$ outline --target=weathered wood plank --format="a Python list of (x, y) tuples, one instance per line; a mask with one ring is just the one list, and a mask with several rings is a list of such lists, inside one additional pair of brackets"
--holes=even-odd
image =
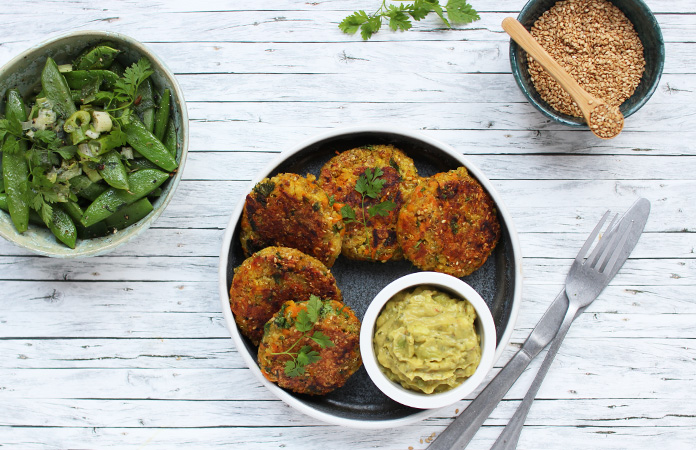
[[(107, 402), (92, 399), (50, 400), (39, 399), (23, 400), (0, 400), (0, 421), (3, 425), (49, 427), (148, 428), (249, 427), (257, 426), (271, 427), (275, 426), (322, 425), (321, 421), (306, 416), (281, 402), (257, 401), (217, 401), (199, 402), (180, 400), (126, 400)], [(535, 403), (527, 421), (528, 425), (585, 427), (596, 426), (604, 427), (613, 422), (621, 423), (621, 427), (690, 427), (693, 422), (693, 411), (684, 402), (675, 408), (672, 402), (665, 400), (626, 399), (621, 401), (601, 399), (587, 399), (547, 401), (539, 399)], [(513, 401), (504, 401), (487, 422), (486, 426), (503, 425), (519, 402)], [(463, 409), (469, 403), (464, 401), (447, 408), (426, 421), (428, 426), (446, 426), (452, 417), (442, 417), (444, 413)], [(604, 411), (601, 416), (595, 411)]]
[[(133, 244), (127, 244), (111, 253), (112, 256), (150, 257), (154, 256), (199, 257), (214, 257), (220, 255), (223, 230), (211, 229), (184, 229), (154, 228), (148, 231), (148, 238)], [(519, 234), (521, 245), (521, 254), (525, 257), (560, 259), (574, 258), (586, 239), (587, 234), (553, 232), (553, 226), (547, 230), (542, 230), (531, 233), (523, 232)], [(696, 233), (659, 233), (649, 232), (642, 235), (630, 257), (638, 259), (667, 258), (696, 259)], [(0, 241), (0, 254), (6, 256), (30, 256), (30, 252), (5, 241)], [(43, 298), (50, 298), (47, 294), (43, 294)]]
[[(573, 327), (554, 363), (539, 394), (540, 399), (574, 399), (593, 398), (616, 399), (627, 398), (682, 399), (694, 392), (693, 384), (696, 377), (690, 367), (693, 360), (693, 348), (669, 340), (623, 338), (597, 339), (582, 336), (585, 326), (578, 324)], [(200, 400), (273, 400), (273, 394), (258, 382), (248, 369), (161, 367), (151, 369), (133, 368), (100, 368), (83, 367), (54, 369), (0, 369), (0, 400), (39, 398), (44, 399), (177, 399)], [(509, 399), (522, 399), (542, 360), (538, 359), (523, 374), (505, 397)], [(657, 364), (655, 355), (661, 351), (663, 363)], [(494, 368), (486, 379), (492, 378), (500, 369)], [(594, 350), (588, 354), (588, 346)], [(475, 392), (466, 398), (474, 398)]]
[[(494, 74), (466, 73), (401, 72), (385, 77), (381, 73), (365, 74), (360, 70), (350, 74), (323, 73), (317, 74), (181, 74), (176, 77), (185, 91), (187, 101), (200, 102), (310, 102), (369, 103), (392, 103), (402, 101), (410, 103), (442, 103), (441, 107), (444, 111), (472, 103), (498, 103), (503, 98), (505, 104), (522, 103), (526, 105), (527, 101), (509, 73)], [(693, 91), (693, 77), (686, 74), (664, 74), (658, 88), (649, 101), (634, 118), (626, 121), (627, 130), (635, 130), (633, 126), (639, 117), (645, 119), (646, 111), (657, 112), (656, 106), (661, 105), (660, 116), (668, 113), (663, 110), (676, 104), (693, 104), (696, 95)], [(677, 126), (680, 120), (676, 115), (672, 119)], [(371, 86), (370, 90), (362, 89), (366, 82)], [(283, 87), (279, 89), (266, 89), (267, 86)]]
[[(332, 43), (290, 42), (259, 43), (253, 42), (155, 42), (147, 44), (177, 74), (196, 74), (207, 73), (228, 74), (231, 78), (236, 74), (324, 74), (329, 73), (350, 75), (360, 71), (372, 74), (413, 71), (413, 54), (424, 55), (423, 65), (429, 73), (446, 73), (450, 74), (469, 73), (510, 73), (509, 50), (509, 41), (449, 41), (446, 45), (438, 41), (417, 41), (408, 43), (409, 51), (406, 55), (399, 51), (404, 42), (336, 42)], [(667, 42), (665, 52), (671, 56), (665, 61), (664, 74), (692, 74), (695, 68), (687, 62), (694, 58), (694, 47), (688, 43), (678, 42)], [(27, 42), (7, 42), (0, 47), (0, 61), (8, 60), (26, 49)], [(314, 58), (305, 58), (305, 54), (312, 54)], [(197, 64), (190, 64), (193, 59)], [(387, 59), (390, 63), (384, 64)]]
[[(79, 281), (3, 281), (3, 299), (0, 303), (0, 308), (9, 314), (13, 312), (71, 312), (77, 314), (86, 310), (95, 313), (141, 313), (145, 312), (200, 313), (219, 313), (221, 308), (217, 295), (217, 282), (100, 282), (87, 283)], [(674, 314), (679, 313), (696, 314), (696, 304), (690, 300), (693, 285), (661, 285), (655, 286), (643, 285), (635, 286), (618, 284), (613, 280), (597, 301), (588, 308), (587, 312), (631, 314)], [(522, 291), (522, 308), (520, 314), (532, 316), (527, 323), (531, 324), (539, 318), (563, 284), (534, 284), (526, 282)], [(149, 301), (139, 301), (144, 297)]]
[[(378, 8), (374, 0), (320, 0), (309, 2), (298, 2), (294, 0), (261, 0), (248, 5), (237, 4), (228, 0), (209, 0), (196, 6), (196, 11), (219, 11), (223, 10), (236, 11), (283, 11), (292, 10), (352, 12), (357, 9), (363, 9), (367, 11)], [(191, 4), (185, 0), (160, 0), (144, 3), (132, 0), (125, 0), (114, 2), (106, 2), (96, 5), (88, 0), (75, 0), (68, 3), (63, 3), (58, 0), (51, 0), (42, 2), (48, 5), (55, 4), (60, 5), (64, 13), (79, 13), (87, 10), (104, 11), (143, 12), (191, 12)], [(691, 4), (686, 0), (650, 0), (646, 2), (653, 12), (691, 12)], [(519, 10), (522, 5), (518, 0), (500, 0), (493, 2), (487, 2), (479, 1), (475, 6), (478, 11), (496, 11), (513, 12)], [(19, 7), (27, 4), (19, 0), (7, 0), (7, 12), (20, 11)]]
[[(145, 446), (149, 449), (169, 449), (180, 445), (192, 449), (237, 446), (241, 443), (260, 448), (282, 448), (290, 450), (303, 450), (307, 448), (326, 448), (327, 443), (334, 443), (339, 439), (355, 450), (365, 450), (377, 448), (411, 448), (415, 450), (424, 450), (436, 435), (445, 428), (441, 426), (412, 426), (381, 430), (355, 430), (338, 427), (267, 427), (261, 433), (257, 427), (226, 427), (204, 428), (194, 430), (183, 428), (167, 429), (19, 427), (2, 427), (2, 434), (7, 435), (6, 444), (27, 450), (75, 447), (76, 443), (91, 448)], [(574, 427), (541, 426), (525, 428), (519, 444), (522, 448), (535, 448), (543, 441), (543, 448), (549, 450), (585, 450), (589, 448), (600, 448), (608, 450), (624, 450), (628, 448), (658, 448), (667, 441), (672, 449), (689, 449), (696, 438), (696, 432), (693, 428), (655, 427), (651, 426), (637, 427)], [(471, 448), (487, 448), (496, 438), (503, 428), (485, 426), (470, 444)]]
[(6, 311), (60, 311), (78, 314), (85, 311), (96, 312), (170, 312), (174, 313), (195, 312), (220, 312), (220, 304), (217, 298), (217, 279), (199, 282), (191, 282), (175, 281), (155, 282), (151, 280), (141, 281), (92, 282), (59, 280), (51, 281), (29, 280), (3, 281), (3, 295), (0, 299), (0, 308)]
[(248, 369), (94, 369), (80, 368), (82, 369), (38, 370), (14, 370), (0, 369), (0, 386), (0, 398), (7, 399), (53, 398), (74, 399), (179, 399), (202, 400), (231, 400), (244, 397), (248, 400), (277, 400), (266, 387), (261, 385)]
[[(385, 125), (395, 126), (411, 132), (417, 131), (448, 144), (466, 155), (483, 154), (510, 155), (510, 164), (514, 163), (514, 155), (556, 154), (567, 155), (579, 154), (602, 155), (664, 155), (668, 156), (695, 155), (696, 151), (689, 143), (696, 138), (696, 133), (686, 131), (679, 133), (649, 133), (625, 131), (610, 143), (593, 138), (584, 131), (567, 128), (554, 130), (531, 129), (527, 130), (461, 129), (468, 124), (465, 120), (457, 122), (453, 117), (441, 114), (440, 109), (431, 105), (420, 106), (431, 111), (436, 120), (423, 117), (419, 112), (415, 118), (410, 118), (406, 112), (413, 112), (410, 106), (392, 108), (377, 103), (368, 108), (355, 104), (344, 107), (349, 110), (363, 108), (366, 116)], [(191, 137), (189, 158), (200, 151), (283, 152), (316, 135), (325, 133), (331, 130), (365, 123), (364, 119), (346, 120), (342, 117), (339, 107), (313, 103), (311, 109), (306, 105), (289, 103), (268, 105), (264, 104), (247, 104), (238, 106), (248, 112), (258, 111), (256, 115), (240, 117), (236, 120), (225, 116), (229, 110), (238, 108), (236, 104), (217, 105), (210, 103), (193, 103), (189, 104), (189, 113), (194, 114), (209, 109), (220, 112), (220, 120), (214, 120), (212, 113), (209, 118), (192, 120), (190, 129)], [(309, 129), (297, 119), (307, 117), (316, 123), (318, 111), (326, 123), (317, 123), (318, 128)], [(272, 124), (264, 122), (271, 110), (286, 112), (285, 118), (273, 114)], [(526, 113), (541, 114), (531, 110)]]
[[(186, 339), (155, 338), (151, 339), (89, 339), (72, 338), (68, 339), (0, 339), (0, 357), (1, 367), (8, 369), (205, 369), (246, 369), (247, 366), (230, 338)], [(594, 338), (570, 336), (562, 353), (570, 360), (575, 357), (583, 357), (583, 347), (600, 366), (613, 361), (623, 352), (634, 354), (633, 369), (654, 365), (654, 361), (660, 360), (664, 370), (676, 370), (675, 374), (682, 372), (681, 366), (690, 361), (689, 355), (693, 347), (693, 341), (689, 339), (627, 338), (611, 336), (598, 335)], [(500, 368), (510, 359), (522, 341), (515, 337), (495, 367)], [(519, 319), (517, 325), (533, 323), (524, 314)], [(529, 331), (530, 326), (519, 327), (518, 337)], [(542, 316), (540, 311), (533, 319)]]
[[(258, 73), (272, 73), (319, 74), (333, 73), (350, 74), (361, 70), (373, 73), (412, 72), (414, 67), (412, 54), (423, 55), (422, 63), (430, 73), (510, 73), (509, 41), (451, 41), (446, 44), (436, 41), (408, 42), (409, 54), (402, 54), (399, 50), (404, 44), (400, 42), (372, 42), (368, 44), (360, 42), (314, 43), (284, 43), (280, 42), (266, 43), (241, 42), (165, 43), (155, 42), (149, 45), (168, 65), (176, 74), (199, 73), (223, 73), (227, 74)], [(688, 43), (668, 42), (665, 51), (670, 57), (665, 60), (664, 74), (678, 73), (693, 74), (695, 69), (688, 61), (694, 58), (694, 47)], [(305, 58), (305, 54), (312, 54), (314, 58)], [(193, 58), (196, 62), (195, 66), (190, 63)], [(384, 64), (387, 59), (390, 63)]]
[[(541, 179), (580, 180), (696, 180), (696, 157), (670, 157), (646, 155), (624, 155), (608, 157), (604, 155), (562, 155), (530, 155), (523, 157), (507, 155), (466, 155), (467, 159), (480, 169), (491, 180), (528, 180), (533, 181)], [(191, 152), (188, 157), (184, 179), (201, 181), (206, 180), (255, 179), (280, 155), (273, 153), (247, 152)], [(242, 159), (245, 163), (242, 169), (239, 164)], [(681, 170), (674, 170), (677, 165)]]
[[(24, 38), (13, 35), (11, 30), (37, 26), (37, 15), (33, 13), (4, 14), (5, 31), (0, 30), (0, 41), (24, 41), (27, 47), (54, 35), (74, 30), (98, 28), (127, 34), (143, 42), (197, 42), (201, 41), (254, 42), (339, 42), (362, 41), (359, 35), (349, 36), (338, 30), (338, 24), (346, 15), (328, 11), (310, 11), (288, 10), (281, 13), (274, 11), (225, 11), (203, 12), (160, 12), (157, 21), (153, 21), (149, 14), (114, 13), (107, 10), (88, 10), (66, 15), (54, 14), (50, 16), (53, 20), (41, 22), (41, 34), (37, 34), (32, 38)], [(512, 14), (496, 12), (481, 12), (481, 20), (467, 26), (448, 29), (433, 15), (417, 23), (406, 33), (392, 33), (385, 30), (373, 36), (371, 42), (386, 41), (430, 41), (487, 40), (509, 41), (500, 24), (503, 18)], [(660, 14), (658, 18), (666, 42), (689, 42), (694, 40), (693, 19), (690, 14)], [(165, 23), (170, 27), (163, 31), (158, 23)]]
[[(296, 146), (304, 140), (295, 138), (304, 132), (305, 139), (338, 128), (360, 125), (393, 126), (413, 130), (461, 130), (464, 140), (467, 133), (480, 133), (482, 145), (494, 146), (496, 142), (508, 142), (502, 147), (511, 147), (515, 144), (502, 131), (511, 132), (511, 138), (522, 133), (533, 138), (533, 143), (522, 141), (519, 149), (508, 149), (513, 153), (536, 152), (536, 142), (553, 141), (558, 133), (562, 140), (553, 144), (549, 149), (564, 153), (586, 152), (594, 148), (606, 149), (610, 145), (601, 142), (588, 131), (581, 129), (574, 130), (548, 119), (526, 102), (514, 103), (410, 103), (405, 97), (397, 97), (388, 103), (325, 102), (321, 97), (308, 102), (274, 103), (247, 103), (243, 102), (225, 103), (189, 103), (192, 125), (192, 142), (198, 142), (199, 133), (216, 132), (216, 137), (203, 138), (202, 144), (191, 147), (200, 150), (238, 150), (259, 149), (265, 151), (280, 151)], [(682, 150), (688, 144), (677, 141), (677, 132), (691, 136), (693, 119), (688, 115), (680, 115), (674, 104), (654, 104), (650, 102), (634, 115), (626, 119), (625, 131), (611, 142), (621, 151), (648, 152), (656, 148), (667, 154), (681, 153), (692, 154), (693, 150)], [(484, 132), (496, 131), (506, 138), (486, 143)], [(648, 138), (639, 145), (640, 132)], [(206, 124), (198, 131), (199, 122), (215, 122)], [(497, 152), (507, 153), (508, 148), (498, 148)], [(656, 135), (665, 137), (664, 141), (655, 140)], [(263, 132), (271, 135), (263, 138), (258, 137)], [(225, 144), (219, 140), (226, 136), (228, 140)], [(308, 128), (310, 124), (317, 128)]]
[[(55, 311), (47, 312), (23, 312), (13, 311), (12, 313), (0, 312), (0, 320), (3, 326), (3, 337), (8, 338), (35, 339), (44, 338), (221, 338), (230, 336), (221, 313), (153, 313), (149, 312), (116, 314), (98, 313), (90, 314), (89, 319), (70, 312)], [(662, 314), (659, 321), (655, 320), (654, 315), (644, 314), (626, 314), (597, 312), (583, 315), (577, 319), (579, 333), (585, 336), (615, 336), (620, 337), (696, 338), (696, 325), (693, 314)]]
[[(286, 11), (290, 10), (317, 11), (332, 11), (351, 12), (357, 9), (363, 9), (368, 12), (379, 7), (374, 0), (320, 0), (309, 2), (298, 2), (294, 0), (261, 0), (248, 5), (235, 4), (225, 0), (209, 0), (196, 6), (196, 11)], [(57, 0), (42, 1), (47, 5), (58, 4), (65, 13), (78, 13), (91, 10), (100, 11), (149, 12), (155, 11), (164, 12), (191, 12), (191, 4), (185, 0), (160, 0), (144, 3), (133, 0), (106, 1), (96, 5), (88, 0), (75, 0), (65, 4)], [(658, 13), (691, 12), (691, 4), (686, 0), (646, 0), (652, 11)], [(488, 1), (480, 0), (474, 5), (479, 12), (498, 11), (512, 12), (517, 11), (524, 5), (524, 1), (516, 0), (506, 0)], [(26, 4), (20, 0), (7, 0), (7, 12), (17, 12), (22, 10), (18, 7)]]
[(144, 339), (52, 339), (24, 340), (0, 339), (0, 367), (22, 369), (45, 369), (84, 368), (89, 369), (108, 368), (175, 369), (246, 369), (247, 365), (237, 352), (233, 341), (228, 337), (199, 339), (172, 339), (166, 338)]
[[(113, 281), (175, 281), (184, 282), (213, 281), (217, 279), (217, 258), (207, 257), (187, 257), (177, 258), (175, 264), (169, 257), (145, 257), (134, 259), (104, 256), (90, 260), (89, 264), (78, 262), (67, 262), (48, 258), (42, 259), (19, 257), (0, 257), (0, 266), (3, 280), (23, 280), (27, 271), (31, 271), (34, 280)], [(648, 266), (641, 260), (629, 259), (625, 264), (613, 282), (617, 285), (632, 286), (693, 286), (696, 274), (696, 259), (655, 259)], [(537, 258), (529, 258), (524, 260), (524, 271), (525, 283), (545, 285), (562, 285), (572, 260)]]

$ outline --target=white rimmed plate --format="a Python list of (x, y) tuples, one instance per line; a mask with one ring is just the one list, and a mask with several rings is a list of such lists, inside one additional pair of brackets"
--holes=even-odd
[[(522, 267), (518, 238), (511, 218), (495, 188), (479, 169), (451, 147), (422, 134), (392, 127), (362, 126), (333, 130), (302, 143), (283, 153), (250, 183), (248, 191), (265, 177), (284, 172), (318, 174), (322, 165), (338, 152), (363, 145), (392, 144), (404, 151), (413, 159), (421, 176), (426, 176), (463, 166), (481, 183), (495, 201), (502, 230), (501, 240), (491, 256), (481, 269), (463, 279), (482, 296), (491, 312), (496, 328), (497, 349), (493, 360), (498, 359), (508, 342), (514, 327), (521, 299)], [(239, 227), (244, 201), (241, 197), (232, 215), (223, 238), (219, 269), (219, 289), (222, 311), (236, 347), (260, 382), (278, 397), (305, 414), (329, 423), (358, 428), (384, 428), (405, 425), (428, 417), (434, 411), (413, 408), (397, 403), (382, 393), (371, 381), (363, 367), (344, 386), (329, 394), (321, 397), (298, 395), (280, 388), (263, 377), (256, 360), (257, 348), (239, 332), (229, 307), (229, 289), (234, 275), (233, 271), (244, 259), (239, 240)], [(346, 303), (362, 318), (371, 301), (381, 289), (397, 278), (419, 270), (406, 261), (390, 262), (384, 264), (352, 261), (340, 256), (332, 270)]]

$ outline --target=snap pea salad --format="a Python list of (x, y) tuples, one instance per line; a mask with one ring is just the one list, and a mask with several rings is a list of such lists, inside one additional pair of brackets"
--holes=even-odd
[(1, 167), (0, 178), (0, 209), (8, 212), (18, 233), (26, 232), (29, 222), (48, 227), (59, 241), (74, 249), (77, 238), (86, 239), (107, 235), (141, 220), (153, 210), (151, 201), (161, 194), (161, 185), (171, 177), (178, 167), (176, 128), (170, 113), (171, 94), (169, 89), (156, 90), (150, 77), (153, 73), (150, 62), (144, 57), (125, 68), (118, 59), (120, 51), (111, 43), (102, 43), (86, 49), (71, 63), (58, 65), (50, 56), (44, 65), (35, 95), (24, 98), (17, 89), (8, 89), (5, 100), (4, 117), (0, 116)]

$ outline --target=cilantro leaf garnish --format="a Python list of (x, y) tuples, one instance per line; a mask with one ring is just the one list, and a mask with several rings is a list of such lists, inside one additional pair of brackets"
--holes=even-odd
[[(340, 210), (344, 223), (361, 222), (367, 236), (368, 234), (367, 215), (371, 218), (377, 216), (386, 217), (397, 206), (393, 201), (386, 200), (371, 206), (366, 209), (365, 204), (366, 197), (375, 199), (379, 197), (386, 181), (380, 177), (384, 174), (381, 168), (375, 168), (374, 171), (368, 168), (364, 172), (358, 179), (356, 183), (355, 190), (361, 194), (361, 209), (362, 213), (360, 221), (355, 211), (350, 205), (344, 205)], [(371, 247), (371, 240), (368, 238), (368, 246)]]
[(372, 217), (379, 215), (379, 216), (384, 217), (388, 216), (389, 212), (395, 208), (396, 204), (389, 200), (380, 203), (372, 206), (368, 208), (368, 214)]
[(122, 77), (115, 82), (114, 91), (114, 99), (119, 102), (126, 103), (121, 108), (127, 107), (136, 102), (136, 96), (138, 88), (148, 77), (154, 73), (151, 69), (148, 59), (142, 58), (126, 69)]
[(402, 3), (398, 5), (387, 5), (385, 0), (383, 0), (379, 9), (374, 14), (369, 14), (362, 10), (355, 12), (347, 17), (339, 24), (339, 28), (346, 34), (355, 34), (359, 29), (363, 40), (369, 40), (373, 34), (379, 31), (383, 20), (387, 20), (391, 31), (406, 31), (412, 27), (411, 19), (419, 21), (426, 17), (430, 12), (435, 12), (447, 27), (451, 28), (453, 24), (467, 24), (480, 19), (478, 13), (464, 0), (448, 0), (446, 5), (441, 5), (439, 0), (415, 0), (411, 3)]
[(342, 206), (340, 210), (340, 212), (344, 221), (344, 222), (349, 223), (356, 221), (357, 221), (355, 212), (351, 206), (346, 204), (346, 205)]
[(311, 338), (313, 341), (320, 345), (321, 348), (333, 347), (334, 343), (330, 340), (330, 338), (321, 332), (319, 331), (315, 331)]
[(367, 168), (364, 173), (359, 178), (356, 184), (356, 191), (373, 199), (378, 197), (385, 183), (385, 180), (378, 178), (383, 175), (383, 171), (379, 168), (375, 168), (374, 172)]
[(290, 377), (296, 377), (304, 374), (306, 366), (321, 360), (320, 354), (309, 345), (302, 346), (297, 352), (291, 351), (306, 337), (308, 337), (322, 348), (333, 347), (334, 345), (330, 338), (320, 331), (316, 330), (311, 336), (310, 333), (319, 319), (325, 306), (323, 301), (315, 295), (310, 295), (310, 298), (306, 305), (306, 309), (300, 311), (295, 319), (295, 328), (303, 334), (284, 352), (270, 353), (273, 355), (287, 355), (291, 358), (285, 364), (284, 373)]
[(312, 324), (316, 323), (319, 317), (319, 315), (323, 306), (323, 303), (320, 298), (314, 295), (310, 295), (310, 299), (307, 304), (307, 315)]

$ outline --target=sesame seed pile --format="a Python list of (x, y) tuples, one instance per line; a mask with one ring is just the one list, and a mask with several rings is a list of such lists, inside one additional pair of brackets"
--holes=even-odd
[(617, 106), (609, 106), (605, 104), (600, 104), (591, 111), (588, 125), (597, 136), (607, 139), (615, 137), (623, 129), (623, 116)]
[[(587, 92), (603, 100), (610, 106), (618, 106), (633, 94), (641, 79), (644, 69), (643, 46), (632, 24), (618, 8), (606, 0), (565, 0), (557, 3), (542, 15), (532, 27), (531, 34), (546, 50)], [(582, 118), (581, 111), (565, 90), (545, 72), (543, 68), (527, 55), (532, 82), (543, 99), (559, 112)]]

